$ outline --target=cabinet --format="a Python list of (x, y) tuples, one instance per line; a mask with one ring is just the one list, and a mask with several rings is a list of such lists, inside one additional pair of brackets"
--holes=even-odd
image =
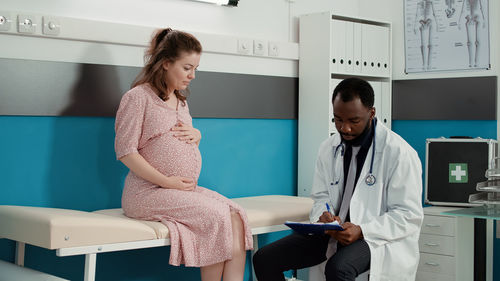
[(318, 148), (321, 142), (336, 132), (333, 120), (333, 111), (331, 99), (334, 88), (342, 79), (354, 76), (362, 78), (368, 81), (374, 89), (376, 114), (378, 120), (390, 128), (391, 124), (391, 40), (392, 36), (390, 23), (361, 18), (345, 17), (328, 12), (318, 13), (300, 16), (299, 63), (299, 102), (298, 125), (298, 196), (309, 196)]
[(457, 207), (426, 207), (424, 210), (424, 218), (419, 241), (420, 259), (416, 279), (418, 281), (437, 281), (474, 280), (474, 227), (473, 220), (440, 214), (444, 212), (457, 209)]

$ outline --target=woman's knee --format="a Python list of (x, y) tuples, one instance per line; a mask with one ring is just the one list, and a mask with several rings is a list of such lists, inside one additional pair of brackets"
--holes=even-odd
[(204, 215), (210, 217), (214, 221), (219, 221), (229, 219), (231, 219), (230, 211), (228, 207), (223, 205), (218, 202), (214, 200), (210, 200), (209, 204), (204, 204), (202, 212)]

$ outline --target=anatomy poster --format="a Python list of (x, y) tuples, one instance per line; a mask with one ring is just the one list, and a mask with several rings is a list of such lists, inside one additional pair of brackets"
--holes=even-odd
[(406, 73), (417, 72), (474, 69), (490, 69), (489, 44), (489, 35), (488, 0), (405, 0), (405, 53)]

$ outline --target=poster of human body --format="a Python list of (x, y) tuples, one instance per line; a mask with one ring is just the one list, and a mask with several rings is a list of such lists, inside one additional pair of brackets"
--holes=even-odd
[(405, 53), (406, 73), (417, 72), (453, 70), (480, 69), (490, 69), (488, 0), (405, 0)]

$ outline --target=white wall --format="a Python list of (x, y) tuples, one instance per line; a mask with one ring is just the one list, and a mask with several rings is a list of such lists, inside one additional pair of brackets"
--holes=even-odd
[(201, 32), (241, 36), (246, 37), (270, 39), (278, 41), (298, 42), (298, 15), (308, 13), (333, 10), (337, 13), (356, 16), (358, 12), (358, 0), (240, 0), (237, 8), (226, 7), (185, 0), (108, 0), (104, 1), (96, 0), (79, 1), (75, 0), (47, 0), (43, 1), (31, 0), (2, 0), (1, 10), (9, 11), (10, 10), (32, 12), (51, 15), (138, 25), (151, 26), (169, 26), (175, 28)]
[[(359, 16), (393, 23), (393, 60), (392, 67), (393, 79), (410, 79), (479, 76), (498, 76), (500, 60), (500, 1), (489, 0), (491, 70), (476, 71), (457, 71), (404, 74), (404, 40), (403, 19), (404, 11), (403, 0), (240, 0), (238, 7), (226, 7), (185, 0), (109, 0), (105, 1), (95, 0), (82, 1), (78, 0), (3, 0), (0, 10), (21, 12), (106, 22), (155, 27), (171, 27), (184, 30), (209, 34), (219, 34), (237, 38), (250, 38), (281, 42), (298, 43), (298, 19), (301, 14), (331, 10), (338, 14), (350, 16)], [(144, 47), (34, 37), (0, 34), (0, 57), (63, 61), (113, 64), (137, 66), (142, 66)], [(277, 59), (247, 56), (240, 56), (211, 53), (203, 56), (199, 70), (298, 77), (298, 63), (296, 59)], [(100, 34), (99, 27), (88, 28), (81, 26), (91, 36)]]
[(290, 36), (290, 40), (294, 42), (298, 42), (299, 38), (299, 19), (300, 15), (305, 14), (321, 12), (328, 11), (333, 11), (334, 13), (349, 16), (358, 16), (359, 10), (358, 4), (359, 0), (342, 0), (338, 1), (326, 0), (294, 0), (290, 5), (290, 27), (291, 31)]
[[(89, 23), (72, 26), (60, 26), (70, 35), (75, 33), (90, 40), (72, 40), (43, 37), (23, 36), (13, 32), (8, 34), (0, 33), (0, 57), (9, 58), (136, 66), (142, 66), (143, 60), (144, 46), (95, 42), (91, 38), (107, 36), (104, 30), (114, 23), (152, 27), (170, 27), (196, 33), (222, 35), (232, 37), (231, 45), (236, 50), (238, 38), (247, 38), (286, 43), (289, 51), (298, 53), (298, 16), (305, 13), (316, 12), (332, 9), (344, 14), (355, 15), (358, 9), (358, 0), (291, 0), (241, 0), (237, 7), (223, 7), (215, 5), (185, 0), (109, 0), (105, 1), (95, 0), (48, 0), (44, 1), (30, 0), (2, 0), (0, 11), (8, 11), (14, 14), (23, 13), (37, 15), (41, 22), (41, 16), (45, 15), (82, 20)], [(199, 69), (203, 71), (210, 71), (298, 77), (298, 59), (285, 59), (265, 57), (224, 54), (213, 52), (206, 52), (202, 57)], [(123, 33), (110, 36), (110, 39), (125, 35), (131, 30), (123, 27)], [(91, 23), (101, 23), (97, 25)]]
[(225, 7), (203, 3), (184, 0), (108, 0), (104, 1), (98, 0), (87, 0), (83, 1), (73, 0), (48, 0), (44, 1), (30, 0), (3, 0), (1, 10), (15, 10), (30, 11), (61, 16), (139, 25), (152, 26), (169, 26), (173, 28), (210, 33), (238, 35), (252, 37), (274, 38), (278, 41), (287, 41), (287, 34), (282, 31), (288, 30), (288, 2), (284, 0), (241, 0), (237, 8)]

